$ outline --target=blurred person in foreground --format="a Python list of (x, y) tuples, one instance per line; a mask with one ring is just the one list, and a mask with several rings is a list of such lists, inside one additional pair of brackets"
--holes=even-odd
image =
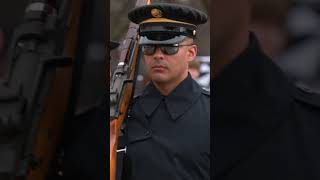
[(0, 77), (3, 76), (4, 73), (3, 70), (4, 72), (5, 62), (4, 56), (5, 52), (5, 34), (1, 27), (0, 28)]
[[(71, 137), (64, 149), (63, 168), (63, 178), (61, 179), (67, 180), (71, 179), (82, 180), (105, 180), (108, 176), (107, 169), (109, 162), (107, 152), (107, 145), (109, 134), (107, 117), (108, 117), (107, 111), (108, 95), (104, 94), (101, 99), (101, 101), (97, 102), (95, 106), (91, 106), (83, 109), (76, 113), (74, 122), (72, 125), (72, 129), (70, 129)], [(108, 50), (113, 50), (118, 47), (119, 43), (111, 41), (108, 46)]]
[(289, 81), (285, 75), (261, 49), (258, 41), (254, 33), (249, 32), (250, 16), (253, 0), (215, 0), (213, 4), (212, 50), (213, 54), (213, 95), (214, 104), (212, 112), (214, 120), (212, 132), (213, 136), (212, 140), (214, 156), (213, 163), (213, 179), (218, 180), (237, 180), (241, 179), (252, 180), (261, 180), (306, 179), (311, 180), (320, 179), (320, 146), (318, 142), (320, 137), (320, 96), (309, 89), (297, 87)]
[(269, 1), (261, 0), (252, 0), (252, 10), (250, 22), (250, 28), (256, 35), (260, 43), (262, 49), (269, 57), (275, 58), (283, 53), (288, 44), (288, 35), (289, 37), (287, 26), (287, 17), (289, 9), (289, 0), (267, 0)]

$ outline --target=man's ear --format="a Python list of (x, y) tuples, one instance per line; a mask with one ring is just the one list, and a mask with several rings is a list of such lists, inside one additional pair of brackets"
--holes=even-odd
[(188, 50), (187, 54), (188, 62), (189, 62), (195, 59), (197, 55), (197, 49), (198, 51), (197, 46), (198, 45), (193, 45), (189, 47)]

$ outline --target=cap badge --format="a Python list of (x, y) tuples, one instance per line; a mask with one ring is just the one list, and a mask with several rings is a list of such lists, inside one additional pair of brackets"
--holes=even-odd
[(161, 10), (157, 9), (152, 9), (151, 11), (151, 15), (156, 18), (161, 18), (163, 13), (162, 12)]

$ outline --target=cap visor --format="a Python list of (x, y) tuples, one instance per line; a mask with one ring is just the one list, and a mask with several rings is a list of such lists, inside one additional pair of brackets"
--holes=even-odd
[(166, 44), (178, 44), (182, 42), (186, 37), (187, 36), (176, 36), (173, 38), (161, 41), (157, 40), (153, 40), (149, 39), (145, 36), (141, 36), (139, 42), (139, 44)]

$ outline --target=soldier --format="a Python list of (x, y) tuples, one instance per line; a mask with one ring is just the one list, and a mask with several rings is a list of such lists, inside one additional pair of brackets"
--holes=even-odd
[(140, 7), (133, 9), (129, 14), (129, 19), (133, 22), (139, 25), (140, 44), (144, 55), (144, 64), (146, 72), (150, 78), (151, 82), (147, 85), (142, 94), (134, 99), (131, 110), (128, 117), (125, 131), (127, 138), (127, 151), (125, 163), (126, 171), (126, 180), (175, 180), (179, 179), (190, 180), (204, 180), (210, 178), (210, 114), (209, 110), (210, 106), (210, 93), (204, 90), (193, 80), (188, 72), (188, 62), (194, 60), (197, 54), (197, 46), (194, 41), (197, 31), (197, 26), (207, 21), (207, 15), (200, 11), (186, 6), (174, 4), (159, 3)]
[(289, 81), (283, 72), (262, 51), (255, 35), (249, 31), (251, 0), (234, 1), (230, 0), (215, 0), (213, 7), (213, 34), (212, 38), (214, 61), (213, 73), (214, 99), (213, 117), (215, 121), (212, 129), (214, 136), (213, 147), (214, 157), (213, 166), (214, 180), (237, 180), (242, 179), (251, 180), (310, 179), (320, 179), (320, 155), (320, 146), (318, 142), (320, 137), (320, 96), (310, 90), (301, 87), (297, 87)]

